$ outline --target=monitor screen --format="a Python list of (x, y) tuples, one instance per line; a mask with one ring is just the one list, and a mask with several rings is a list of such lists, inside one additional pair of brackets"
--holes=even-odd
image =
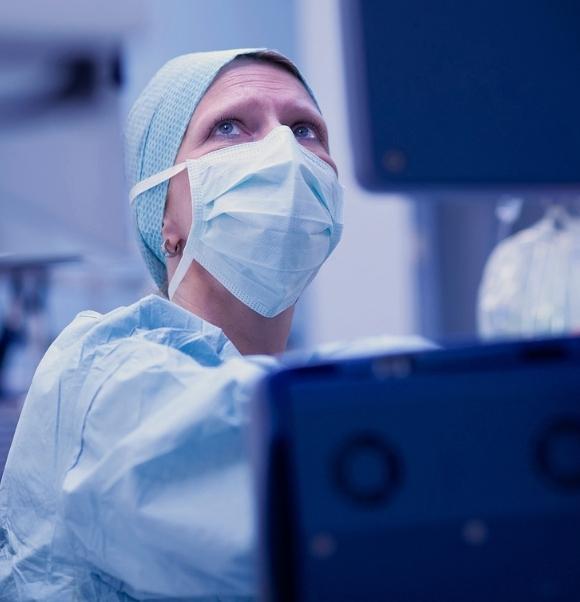
[(486, 190), (513, 191), (563, 190), (580, 193), (580, 3), (576, 0), (509, 0), (481, 0), (477, 2), (413, 0), (343, 0), (342, 13), (349, 108), (356, 170), (359, 181), (369, 189), (401, 192)]

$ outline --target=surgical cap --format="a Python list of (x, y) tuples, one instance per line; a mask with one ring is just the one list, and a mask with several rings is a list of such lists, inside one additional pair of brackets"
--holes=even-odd
[[(142, 180), (173, 165), (183, 137), (195, 108), (221, 69), (237, 57), (267, 50), (263, 48), (254, 48), (185, 54), (170, 60), (158, 71), (140, 95), (130, 111), (125, 134), (126, 160), (130, 188)], [(147, 267), (160, 290), (165, 293), (167, 289), (167, 273), (164, 255), (161, 250), (162, 240), (162, 224), (168, 186), (167, 181), (138, 196), (132, 206), (139, 245)], [(300, 78), (315, 102), (312, 92), (304, 80)]]

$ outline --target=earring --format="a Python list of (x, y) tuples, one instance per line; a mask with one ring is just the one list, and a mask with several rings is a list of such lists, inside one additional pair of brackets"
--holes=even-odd
[(168, 247), (169, 240), (165, 239), (161, 246), (161, 250), (164, 257), (169, 258), (175, 257), (180, 254), (181, 250), (181, 241), (178, 241), (175, 246), (174, 250), (169, 250)]

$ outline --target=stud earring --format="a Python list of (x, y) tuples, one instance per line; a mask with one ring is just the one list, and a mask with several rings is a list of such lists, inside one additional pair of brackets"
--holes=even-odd
[(179, 255), (181, 251), (181, 241), (177, 242), (174, 249), (170, 250), (168, 247), (169, 240), (165, 239), (161, 246), (161, 250), (165, 258), (170, 258), (175, 257)]

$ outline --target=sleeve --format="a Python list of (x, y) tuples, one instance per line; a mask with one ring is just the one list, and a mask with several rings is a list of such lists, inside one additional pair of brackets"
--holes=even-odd
[(80, 394), (92, 396), (89, 409), (85, 415), (77, 459), (65, 475), (62, 493), (62, 550), (89, 565), (90, 570), (116, 582), (121, 590), (140, 599), (168, 597), (193, 599), (217, 596), (244, 596), (254, 594), (254, 511), (246, 433), (251, 395), (264, 370), (258, 363), (237, 357), (215, 367), (203, 367), (182, 352), (157, 344), (129, 341), (99, 358), (99, 369), (93, 369)]
[(374, 355), (398, 354), (438, 349), (437, 345), (430, 341), (419, 336), (406, 336), (376, 335), (349, 340), (322, 344), (314, 349), (307, 352), (295, 352), (286, 355), (284, 359), (289, 363), (295, 363), (299, 362), (310, 363), (361, 358)]

